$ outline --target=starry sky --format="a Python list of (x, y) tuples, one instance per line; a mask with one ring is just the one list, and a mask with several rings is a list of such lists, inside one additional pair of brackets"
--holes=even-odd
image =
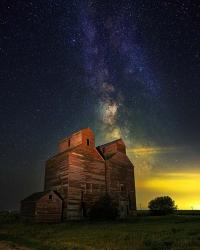
[(161, 1), (137, 0), (108, 1), (82, 0), (52, 0), (24, 1), (2, 0), (0, 4), (0, 87), (0, 160), (0, 209), (17, 209), (21, 199), (33, 192), (42, 190), (44, 183), (44, 167), (46, 159), (56, 152), (58, 140), (84, 127), (91, 127), (95, 132), (97, 145), (122, 137), (127, 145), (127, 152), (135, 166), (137, 197), (137, 205), (139, 209), (145, 209), (150, 199), (160, 195), (169, 195), (174, 199), (180, 209), (200, 209), (200, 114), (200, 5), (199, 1), (187, 0), (165, 0)]

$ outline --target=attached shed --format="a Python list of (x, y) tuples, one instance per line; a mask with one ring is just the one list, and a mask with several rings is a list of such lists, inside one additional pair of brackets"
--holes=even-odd
[(63, 201), (60, 195), (55, 191), (43, 191), (45, 192), (40, 192), (34, 193), (28, 197), (21, 201), (21, 207), (20, 211), (22, 216), (26, 218), (29, 218), (36, 222), (53, 222), (51, 223), (60, 222), (62, 219), (62, 213)]

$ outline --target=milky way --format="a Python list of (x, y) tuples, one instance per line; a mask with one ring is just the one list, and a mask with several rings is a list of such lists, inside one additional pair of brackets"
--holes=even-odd
[[(148, 64), (148, 59), (145, 54), (145, 50), (140, 47), (136, 40), (136, 29), (130, 8), (130, 4), (129, 2), (121, 9), (120, 16), (118, 12), (106, 17), (101, 17), (98, 12), (97, 8), (87, 2), (82, 2), (77, 10), (80, 28), (83, 34), (82, 53), (85, 72), (86, 73), (85, 82), (97, 96), (97, 109), (98, 121), (101, 120), (99, 127), (101, 131), (101, 136), (108, 140), (123, 137), (129, 144), (130, 140), (130, 122), (125, 118), (122, 123), (120, 120), (121, 115), (130, 111), (124, 106), (124, 97), (120, 89), (122, 88), (119, 86), (124, 84), (124, 79), (129, 79), (132, 83), (134, 85), (136, 81), (142, 86), (144, 93), (147, 93), (148, 98), (159, 99), (160, 84), (159, 86), (155, 80), (152, 72)], [(120, 78), (119, 75), (118, 68), (121, 72)], [(130, 11), (126, 11), (128, 7)], [(137, 86), (134, 90), (137, 91)]]

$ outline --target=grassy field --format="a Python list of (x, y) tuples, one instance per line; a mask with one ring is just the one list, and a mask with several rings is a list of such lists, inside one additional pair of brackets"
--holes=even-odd
[(129, 249), (144, 250), (149, 249), (153, 250), (164, 249), (175, 249), (180, 250), (193, 249), (200, 250), (200, 216), (182, 215), (167, 216), (161, 217), (142, 216), (127, 220), (111, 222), (69, 222), (58, 224), (34, 224), (23, 222), (15, 216), (5, 215), (0, 217), (0, 239), (2, 246), (7, 242), (12, 247), (7, 249), (46, 249), (50, 250), (57, 249), (65, 250), (70, 249), (77, 250), (89, 249), (122, 250)]

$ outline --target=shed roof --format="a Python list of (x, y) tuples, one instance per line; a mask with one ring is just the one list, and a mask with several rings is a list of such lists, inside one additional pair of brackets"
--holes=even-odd
[(48, 190), (47, 191), (39, 192), (34, 193), (22, 200), (23, 201), (28, 201), (35, 202), (37, 201), (45, 195), (51, 192), (53, 192), (61, 199), (62, 199), (60, 195), (56, 191)]

